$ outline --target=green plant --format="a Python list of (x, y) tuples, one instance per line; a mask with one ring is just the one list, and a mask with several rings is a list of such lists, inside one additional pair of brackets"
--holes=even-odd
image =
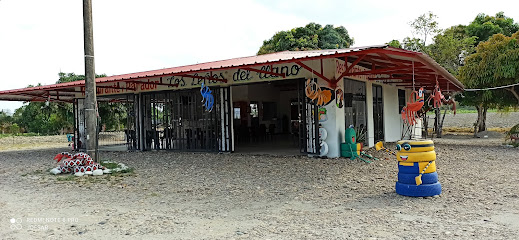
[(353, 129), (355, 129), (356, 137), (357, 144), (358, 143), (365, 143), (366, 141), (366, 131), (367, 129), (361, 125), (362, 126), (357, 126)]

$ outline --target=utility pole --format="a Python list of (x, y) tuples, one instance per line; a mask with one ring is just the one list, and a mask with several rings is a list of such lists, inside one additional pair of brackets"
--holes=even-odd
[(94, 59), (93, 36), (92, 11), (92, 4), (91, 0), (83, 0), (83, 9), (84, 31), (85, 76), (85, 100), (86, 134), (86, 138), (87, 146), (86, 144), (87, 153), (97, 162), (98, 158), (97, 153), (97, 115), (96, 106), (97, 108), (96, 95), (95, 70)]

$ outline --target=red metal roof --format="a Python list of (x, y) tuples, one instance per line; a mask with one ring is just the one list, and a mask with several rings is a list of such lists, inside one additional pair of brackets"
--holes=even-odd
[[(105, 83), (144, 79), (152, 77), (169, 76), (236, 68), (241, 68), (265, 65), (304, 61), (328, 58), (343, 58), (352, 63), (367, 66), (373, 66), (372, 71), (381, 74), (391, 74), (391, 78), (385, 80), (402, 79), (401, 86), (408, 87), (411, 78), (415, 79), (417, 86), (425, 84), (434, 85), (436, 80), (440, 81), (440, 86), (444, 89), (449, 86), (451, 91), (460, 91), (465, 87), (454, 77), (432, 59), (424, 54), (391, 47), (384, 45), (341, 49), (301, 51), (285, 51), (262, 55), (237, 58), (169, 68), (97, 78), (96, 83), (101, 86)], [(44, 101), (48, 99), (62, 101), (69, 101), (73, 99), (76, 92), (75, 87), (81, 87), (85, 85), (84, 81), (71, 82), (19, 89), (0, 91), (0, 100), (29, 101)], [(421, 68), (423, 72), (414, 72), (410, 71), (411, 62)]]

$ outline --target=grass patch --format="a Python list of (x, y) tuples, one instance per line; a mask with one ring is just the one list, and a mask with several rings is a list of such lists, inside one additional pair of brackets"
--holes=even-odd
[(108, 160), (102, 160), (101, 159), (100, 164), (108, 169), (114, 169), (118, 167), (119, 165), (118, 163)]
[(60, 176), (55, 179), (58, 181), (72, 181), (76, 179), (77, 178), (73, 175), (69, 175), (65, 176)]
[(10, 137), (21, 136), (28, 137), (37, 136), (41, 136), (40, 134), (36, 133), (18, 133), (14, 134), (0, 134), (0, 138)]

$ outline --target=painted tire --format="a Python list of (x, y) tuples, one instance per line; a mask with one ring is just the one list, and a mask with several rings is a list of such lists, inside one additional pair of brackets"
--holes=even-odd
[(325, 141), (327, 138), (327, 130), (325, 128), (321, 127), (320, 126), (319, 131), (320, 140)]
[[(398, 162), (398, 167), (399, 173), (410, 174), (418, 174), (430, 163), (428, 162)], [(424, 173), (431, 173), (436, 172), (436, 168), (435, 161), (432, 161), (432, 162), (429, 166)]]
[(326, 156), (328, 152), (329, 148), (328, 149), (328, 144), (326, 142), (322, 142), (320, 145), (320, 156)]
[[(342, 143), (340, 145), (340, 150), (343, 151), (356, 151), (357, 148), (356, 144), (352, 144)], [(351, 146), (351, 150), (350, 148)]]
[(348, 151), (341, 151), (341, 157), (344, 157), (349, 158), (353, 157), (354, 154), (352, 152)]
[(435, 151), (419, 152), (404, 152), (400, 151), (396, 153), (397, 159), (397, 160), (401, 162), (427, 162), (436, 160), (436, 155)]
[[(407, 184), (416, 185), (415, 177), (416, 177), (420, 174), (414, 174), (398, 173), (398, 182), (403, 184)], [(422, 184), (433, 184), (437, 182), (438, 182), (438, 176), (437, 172), (432, 172), (434, 173), (430, 173), (422, 174), (421, 178), (422, 182)]]
[(409, 144), (411, 148), (408, 150), (404, 150), (406, 149), (402, 148), (400, 150), (396, 149), (400, 152), (404, 152), (406, 153), (413, 152), (424, 152), (433, 151), (434, 149), (434, 142), (431, 140), (415, 141), (403, 140), (402, 140), (397, 142), (397, 147), (400, 146), (398, 145), (402, 146), (406, 143)]
[(431, 196), (440, 195), (442, 190), (441, 185), (439, 182), (432, 184), (424, 184), (420, 185), (404, 184), (397, 182), (395, 186), (395, 189), (398, 194), (406, 196), (417, 197), (426, 197)]

